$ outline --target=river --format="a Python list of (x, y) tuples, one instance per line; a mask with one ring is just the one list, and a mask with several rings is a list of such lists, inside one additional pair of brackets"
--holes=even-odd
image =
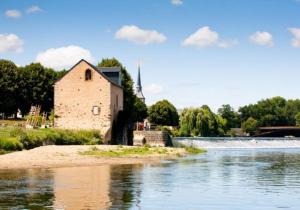
[(229, 210), (242, 209), (248, 210), (299, 209), (300, 203), (300, 148), (209, 148), (207, 153), (202, 155), (194, 155), (170, 161), (163, 161), (159, 164), (129, 165), (123, 165), (119, 166), (107, 165), (92, 167), (82, 167), (47, 169), (13, 170), (0, 170), (0, 209), (140, 209), (190, 209)]

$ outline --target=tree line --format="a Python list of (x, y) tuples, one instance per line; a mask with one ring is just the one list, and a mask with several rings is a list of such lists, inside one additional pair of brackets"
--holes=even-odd
[(6, 117), (13, 114), (17, 114), (18, 108), (23, 114), (27, 114), (29, 112), (31, 105), (41, 105), (43, 111), (49, 112), (53, 107), (54, 88), (53, 87), (55, 81), (64, 75), (66, 71), (65, 70), (59, 71), (55, 71), (51, 68), (47, 68), (38, 63), (32, 63), (23, 67), (17, 67), (12, 61), (6, 60), (0, 60), (0, 113), (3, 113)]
[(171, 118), (169, 112), (172, 112), (174, 116), (178, 115), (177, 111), (178, 110), (166, 107), (175, 107), (170, 102), (166, 103), (166, 102), (153, 105), (149, 109), (149, 121), (159, 125), (167, 125), (171, 126), (178, 125), (177, 129), (174, 130), (173, 134), (179, 136), (229, 136), (234, 134), (231, 128), (241, 128), (246, 133), (253, 135), (259, 127), (270, 126), (300, 126), (300, 99), (291, 100), (293, 99), (287, 100), (282, 97), (277, 96), (272, 98), (261, 100), (254, 104), (251, 104), (240, 107), (237, 111), (232, 107), (229, 104), (223, 105), (218, 109), (217, 113), (212, 112), (210, 108), (206, 105), (196, 108), (184, 108), (181, 112), (178, 118)]

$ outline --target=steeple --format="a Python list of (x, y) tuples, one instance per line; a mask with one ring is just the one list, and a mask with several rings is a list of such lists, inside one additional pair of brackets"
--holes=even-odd
[(136, 87), (136, 96), (142, 100), (144, 102), (145, 102), (145, 98), (142, 92), (141, 78), (140, 71), (140, 65), (138, 65), (138, 73)]

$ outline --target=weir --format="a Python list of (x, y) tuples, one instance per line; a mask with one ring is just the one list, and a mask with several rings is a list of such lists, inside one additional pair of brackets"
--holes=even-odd
[(233, 138), (225, 137), (177, 137), (172, 139), (174, 144), (179, 143), (188, 146), (193, 146), (199, 148), (211, 149), (215, 148), (226, 149), (233, 149), (254, 148), (252, 149), (259, 148), (300, 148), (300, 138), (269, 138), (253, 137), (255, 138), (249, 137), (237, 137)]

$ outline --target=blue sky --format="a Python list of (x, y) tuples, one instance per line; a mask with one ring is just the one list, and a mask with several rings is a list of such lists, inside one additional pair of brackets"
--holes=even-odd
[(288, 98), (300, 98), (300, 1), (294, 0), (140, 0), (112, 0), (108, 1), (92, 0), (81, 1), (77, 0), (70, 1), (62, 0), (40, 1), (0, 0), (0, 58), (10, 59), (19, 65), (25, 65), (37, 61), (56, 69), (67, 68), (81, 57), (85, 58), (95, 64), (104, 57), (117, 57), (126, 67), (136, 81), (138, 60), (141, 64), (142, 82), (147, 104), (151, 104), (158, 100), (165, 98), (169, 100), (179, 108), (208, 104), (214, 111), (223, 104), (229, 103), (236, 108), (249, 103), (253, 103), (260, 99), (279, 95)]

